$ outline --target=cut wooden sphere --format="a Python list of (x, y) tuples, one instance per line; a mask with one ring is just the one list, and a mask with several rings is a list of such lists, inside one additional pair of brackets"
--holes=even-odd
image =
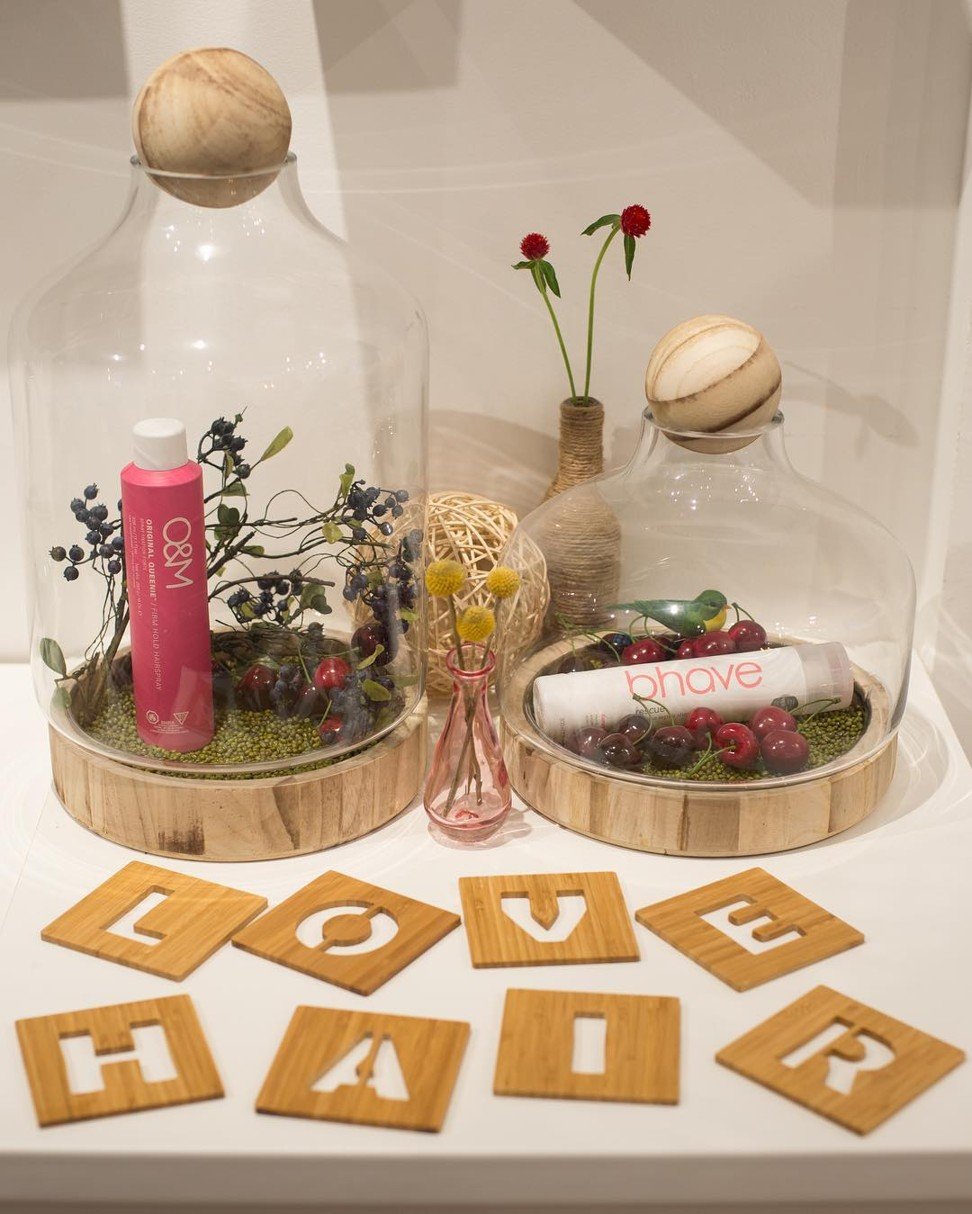
[(291, 133), (291, 115), (285, 96), (272, 76), (249, 56), (229, 48), (201, 48), (180, 53), (158, 67), (142, 87), (133, 109), (133, 137), (140, 161), (146, 168), (160, 171), (152, 179), (170, 194), (197, 205), (211, 207), (229, 207), (253, 198), (273, 182), (288, 153)]
[[(645, 392), (655, 420), (671, 439), (690, 449), (715, 453), (736, 450), (754, 440), (753, 431), (768, 423), (777, 411), (781, 392), (781, 369), (776, 356), (760, 332), (744, 322), (726, 316), (705, 315), (680, 323), (663, 336), (652, 351), (646, 371)], [(687, 436), (685, 432), (725, 434), (724, 438), (703, 439)]]

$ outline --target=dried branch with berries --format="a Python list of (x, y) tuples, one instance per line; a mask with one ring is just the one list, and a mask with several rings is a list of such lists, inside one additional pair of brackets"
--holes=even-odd
[[(367, 485), (348, 463), (339, 478), (333, 502), (320, 508), (294, 489), (276, 492), (261, 510), (253, 506), (252, 478), (262, 464), (284, 451), (294, 434), (285, 426), (252, 464), (244, 456), (249, 441), (240, 432), (242, 413), (231, 419), (217, 418), (198, 441), (196, 460), (205, 470), (207, 572), (213, 615), (213, 678), (217, 709), (230, 705), (250, 711), (273, 710), (278, 716), (316, 720), (321, 745), (359, 741), (373, 729), (376, 715), (394, 710), (400, 689), (384, 669), (393, 661), (415, 615), (417, 596), (413, 567), (421, 553), (422, 531), (398, 526), (410, 498), (407, 490)], [(101, 625), (84, 654), (82, 666), (69, 674), (64, 655), (55, 639), (41, 641), (41, 657), (61, 680), (72, 680), (71, 707), (81, 726), (89, 725), (100, 713), (109, 689), (123, 690), (131, 684), (131, 657), (118, 654), (129, 624), (122, 520), (100, 502), (97, 484), (90, 484), (69, 506), (84, 535), (75, 544), (51, 547), (50, 556), (72, 583), (87, 569), (106, 584)], [(347, 642), (325, 636), (319, 617), (333, 612), (327, 595), (336, 582), (322, 574), (336, 564), (343, 573), (342, 597), (371, 613)]]

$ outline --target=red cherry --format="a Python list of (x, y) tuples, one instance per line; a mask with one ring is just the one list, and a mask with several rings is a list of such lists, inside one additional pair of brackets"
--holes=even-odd
[(680, 659), (690, 659), (696, 657), (695, 638), (686, 638), (680, 642), (676, 651), (676, 657)]
[(596, 754), (597, 746), (606, 735), (606, 731), (602, 728), (597, 726), (588, 726), (575, 729), (567, 739), (568, 748), (584, 758), (593, 758)]
[(797, 723), (792, 714), (776, 706), (766, 706), (758, 710), (750, 719), (749, 727), (760, 742), (770, 733), (777, 730), (792, 731), (797, 730)]
[(265, 664), (257, 663), (250, 666), (236, 683), (236, 697), (240, 707), (248, 711), (264, 711), (271, 707), (271, 690), (277, 680), (276, 672)]
[(646, 742), (652, 731), (652, 723), (649, 717), (642, 713), (633, 713), (625, 716), (617, 724), (615, 732), (624, 735), (636, 748)]
[(801, 733), (780, 729), (771, 732), (761, 740), (760, 751), (764, 764), (771, 773), (782, 775), (798, 772), (805, 767), (809, 757), (809, 745), (806, 738)]
[(642, 761), (638, 750), (626, 736), (617, 732), (606, 736), (599, 743), (596, 749), (597, 758), (608, 766), (619, 768), (630, 768), (637, 765)]
[(767, 634), (763, 626), (750, 619), (740, 619), (728, 629), (728, 635), (735, 641), (736, 652), (750, 652), (763, 648), (767, 641)]
[(631, 644), (623, 650), (621, 660), (626, 665), (652, 663), (664, 660), (667, 656), (666, 649), (652, 638), (646, 637)]
[(724, 723), (724, 719), (712, 709), (701, 707), (697, 707), (690, 712), (686, 718), (684, 724), (693, 734), (700, 732), (706, 735), (713, 735)]
[(753, 767), (759, 754), (759, 744), (754, 734), (746, 725), (736, 722), (723, 724), (715, 733), (712, 740), (719, 749), (718, 757), (727, 766), (739, 769), (747, 769)]
[(313, 679), (314, 685), (319, 691), (326, 691), (343, 687), (351, 673), (351, 666), (341, 658), (329, 657), (322, 660), (314, 671)]
[(695, 656), (700, 658), (734, 653), (736, 649), (735, 643), (730, 635), (723, 631), (713, 631), (697, 639), (695, 643)]
[(329, 716), (322, 721), (318, 727), (318, 732), (323, 746), (333, 745), (340, 741), (344, 733), (344, 721), (336, 716)]
[(690, 730), (683, 726), (663, 726), (655, 731), (648, 742), (648, 750), (653, 759), (663, 766), (680, 768), (688, 766), (693, 759), (696, 748), (696, 738)]

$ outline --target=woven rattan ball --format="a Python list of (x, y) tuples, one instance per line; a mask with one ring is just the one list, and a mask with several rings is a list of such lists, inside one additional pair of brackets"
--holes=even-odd
[[(486, 604), (490, 597), (484, 586), (487, 575), (497, 562), (517, 524), (517, 516), (511, 509), (497, 502), (464, 492), (445, 492), (430, 495), (426, 539), (427, 560), (453, 559), (461, 563), (467, 574), (467, 582), (455, 599), (458, 610), (472, 603)], [(503, 604), (500, 624), (506, 643), (523, 648), (538, 634), (548, 603), (546, 564), (540, 550), (531, 544), (531, 551), (519, 554), (516, 566), (522, 580), (516, 596)], [(431, 693), (448, 694), (453, 684), (444, 661), (453, 644), (447, 599), (428, 598), (428, 665), (427, 688)]]

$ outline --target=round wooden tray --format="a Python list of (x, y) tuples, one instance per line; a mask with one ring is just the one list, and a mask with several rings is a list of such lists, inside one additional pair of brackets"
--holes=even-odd
[(94, 753), (51, 726), (50, 741), (54, 786), (62, 805), (80, 824), (112, 841), (151, 854), (186, 859), (217, 861), (263, 860), (317, 851), (361, 837), (394, 818), (413, 800), (424, 780), (428, 740), (427, 700), (423, 697), (410, 716), (385, 738), (357, 754), (316, 771), (288, 776), (227, 780), (172, 776), (131, 766)]
[(821, 774), (732, 785), (655, 781), (609, 775), (584, 764), (541, 734), (524, 707), (534, 675), (570, 649), (570, 641), (549, 645), (521, 664), (505, 696), (500, 732), (506, 763), (514, 790), (533, 808), (564, 827), (601, 840), (634, 849), (665, 854), (702, 857), (758, 855), (801, 847), (845, 830), (871, 813), (891, 782), (896, 760), (896, 734), (885, 739), (891, 706), (885, 687), (872, 676), (854, 667), (856, 683), (871, 709), (867, 729), (848, 757), (852, 761), (842, 769)]

